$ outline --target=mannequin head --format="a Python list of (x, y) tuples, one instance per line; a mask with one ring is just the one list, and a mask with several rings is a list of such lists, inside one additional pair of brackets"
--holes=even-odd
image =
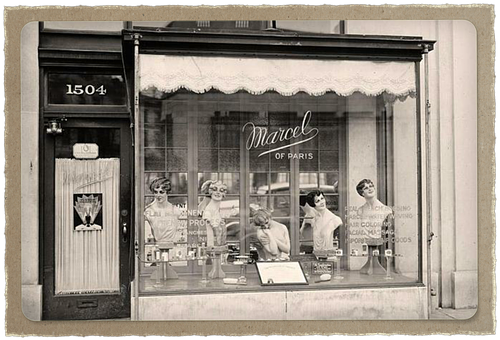
[(150, 184), (150, 189), (153, 194), (154, 194), (155, 200), (159, 202), (163, 202), (167, 200), (167, 195), (171, 190), (171, 183), (169, 179), (165, 177), (161, 177), (153, 180)]
[(269, 228), (270, 220), (271, 222), (271, 214), (268, 210), (264, 209), (261, 209), (254, 212), (253, 217), (253, 221), (256, 226), (260, 228)]
[(309, 192), (307, 196), (306, 197), (306, 203), (317, 210), (321, 211), (326, 209), (326, 200), (322, 191), (318, 190), (314, 190), (314, 191)]
[(208, 194), (211, 198), (212, 199), (216, 201), (220, 201), (226, 196), (227, 190), (227, 186), (223, 183), (220, 181), (214, 181), (209, 185), (208, 190)]
[(360, 181), (356, 187), (358, 194), (366, 199), (371, 199), (376, 197), (376, 190), (373, 182), (369, 179), (364, 179)]

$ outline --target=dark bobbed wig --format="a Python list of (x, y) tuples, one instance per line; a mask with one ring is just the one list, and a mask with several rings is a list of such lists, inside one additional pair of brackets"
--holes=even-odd
[(324, 198), (324, 193), (320, 190), (314, 190), (310, 192), (309, 192), (306, 197), (306, 202), (309, 206), (313, 207), (317, 206), (315, 204), (315, 197), (317, 197), (323, 195)]
[(374, 185), (373, 181), (369, 179), (363, 179), (357, 184), (356, 189), (357, 193), (361, 196), (364, 197), (363, 195), (363, 191), (365, 184), (372, 184)]

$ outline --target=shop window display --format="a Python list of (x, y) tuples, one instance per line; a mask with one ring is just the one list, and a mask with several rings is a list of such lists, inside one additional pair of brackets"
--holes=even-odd
[[(332, 91), (317, 95), (300, 92), (285, 96), (275, 91), (253, 94), (243, 90), (227, 93), (212, 89), (200, 94), (183, 88), (166, 93), (149, 86), (140, 92), (143, 207), (145, 212), (141, 244), (140, 289), (141, 293), (164, 293), (261, 290), (270, 289), (260, 281), (254, 262), (298, 261), (309, 283), (297, 289), (305, 289), (328, 286), (335, 287), (417, 283), (421, 278), (419, 234), (416, 99), (408, 95), (396, 97), (381, 93), (369, 95), (356, 91), (347, 95), (340, 95)], [(162, 247), (150, 231), (156, 232), (146, 213), (157, 202), (159, 193), (154, 184), (167, 179), (169, 183), (168, 201), (178, 217), (171, 220), (177, 226), (168, 248)], [(320, 280), (323, 274), (330, 274), (330, 280)], [(406, 167), (397, 166), (402, 161)]]

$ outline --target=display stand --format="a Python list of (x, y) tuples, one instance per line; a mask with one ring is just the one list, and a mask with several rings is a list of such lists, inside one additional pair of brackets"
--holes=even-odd
[(173, 247), (173, 245), (160, 245), (158, 250), (155, 251), (155, 256), (154, 261), (157, 265), (157, 269), (152, 273), (151, 278), (156, 280), (156, 285), (161, 285), (161, 281), (165, 281), (171, 279), (178, 279), (178, 275), (175, 271), (171, 266), (169, 262), (169, 252)]
[(241, 285), (245, 285), (247, 284), (246, 271), (246, 267), (248, 263), (249, 256), (246, 256), (242, 255), (240, 256), (236, 256), (237, 260), (232, 264), (239, 265), (240, 265), (240, 275), (238, 279), (237, 284)]
[(203, 284), (207, 284), (209, 281), (207, 275), (207, 263), (206, 265), (207, 260), (207, 256), (206, 255), (202, 255), (204, 256), (201, 256), (202, 266), (202, 276), (201, 283)]
[(335, 262), (335, 266), (333, 278), (335, 280), (341, 280), (345, 278), (340, 274), (341, 270), (340, 265), (340, 257), (338, 256), (336, 256), (334, 262)]
[(210, 272), (208, 273), (208, 277), (212, 279), (219, 278), (225, 278), (225, 274), (222, 269), (222, 258), (223, 254), (227, 252), (227, 250), (228, 250), (226, 246), (215, 246), (211, 247), (207, 247), (207, 253), (211, 257), (212, 261), (212, 268)]
[(369, 275), (382, 275), (386, 274), (386, 271), (380, 263), (379, 260), (379, 255), (375, 256), (373, 255), (373, 251), (377, 249), (379, 245), (368, 245), (368, 259), (366, 263), (360, 270), (360, 274)]
[(385, 279), (388, 280), (392, 280), (394, 279), (391, 274), (391, 270), (392, 260), (393, 257), (390, 255), (385, 255), (387, 263), (387, 269)]

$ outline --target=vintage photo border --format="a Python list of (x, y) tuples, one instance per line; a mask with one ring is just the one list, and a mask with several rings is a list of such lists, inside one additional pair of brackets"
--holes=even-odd
[[(6, 285), (6, 335), (44, 335), (48, 336), (77, 335), (173, 335), (243, 335), (368, 334), (492, 334), (495, 330), (495, 317), (494, 313), (496, 297), (494, 278), (495, 220), (494, 185), (495, 181), (494, 142), (495, 105), (494, 100), (494, 5), (481, 5), (463, 6), (457, 5), (435, 6), (414, 5), (394, 6), (367, 6), (363, 5), (327, 6), (297, 6), (262, 6), (256, 7), (234, 6), (206, 7), (159, 6), (47, 7), (8, 7), (4, 9), (5, 39), (5, 133), (6, 189), (5, 193), (6, 237), (5, 267)], [(140, 20), (156, 21), (172, 19), (187, 20), (211, 17), (217, 12), (217, 18), (247, 19), (301, 19), (391, 20), (468, 20), (477, 28), (478, 82), (478, 139), (478, 283), (479, 297), (477, 314), (469, 320), (451, 321), (438, 320), (404, 321), (238, 321), (186, 322), (78, 321), (53, 321), (33, 322), (24, 317), (21, 307), (21, 255), (19, 244), (21, 237), (21, 202), (20, 161), (21, 137), (19, 133), (21, 121), (20, 80), (20, 51), (21, 31), (24, 25), (33, 21), (66, 20), (83, 21), (89, 18), (99, 21), (117, 20), (121, 21)]]

